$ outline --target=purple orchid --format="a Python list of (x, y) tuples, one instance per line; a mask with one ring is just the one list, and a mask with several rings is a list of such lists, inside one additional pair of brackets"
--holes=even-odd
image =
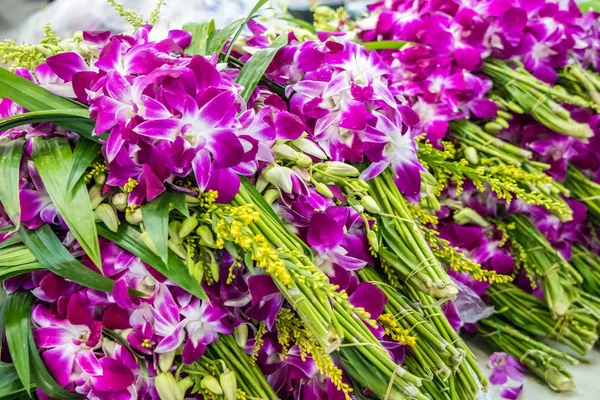
[(495, 353), (490, 356), (489, 364), (493, 374), (490, 377), (490, 383), (497, 385), (505, 384), (509, 378), (518, 382), (523, 382), (525, 378), (523, 374), (525, 367), (512, 357), (505, 353)]

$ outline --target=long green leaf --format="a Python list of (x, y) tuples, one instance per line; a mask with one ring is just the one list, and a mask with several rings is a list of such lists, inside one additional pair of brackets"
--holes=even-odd
[(190, 23), (183, 25), (183, 30), (190, 33), (192, 36), (192, 42), (185, 51), (185, 54), (190, 55), (200, 55), (205, 56), (215, 54), (208, 52), (208, 42), (210, 37), (215, 34), (215, 24), (213, 19), (212, 21), (201, 23)]
[(25, 143), (24, 139), (9, 140), (3, 139), (0, 143), (0, 201), (17, 230), (20, 225), (20, 212), (21, 214), (19, 195), (19, 172), (23, 149)]
[(101, 270), (102, 266), (96, 227), (88, 193), (85, 184), (80, 181), (75, 185), (74, 189), (71, 193), (67, 187), (67, 177), (73, 161), (73, 155), (67, 140), (58, 138), (50, 139), (36, 138), (34, 142), (33, 160), (49, 195), (58, 212), (65, 222), (74, 236), (95, 265)]
[(34, 341), (31, 330), (29, 330), (27, 338), (29, 344), (30, 354), (31, 376), (33, 381), (38, 387), (40, 389), (52, 399), (61, 400), (66, 400), (79, 398), (81, 396), (68, 392), (57, 383), (47, 370), (40, 356), (39, 351)]
[[(0, 250), (22, 242), (18, 235), (17, 234), (13, 234), (12, 236), (2, 242), (0, 242)], [(13, 227), (9, 230), (13, 231), (15, 227)]]
[[(7, 294), (5, 290), (4, 289), (3, 285), (0, 285), (0, 332), (4, 332), (4, 314), (6, 306), (6, 300)], [(0, 342), (0, 356), (2, 353), (3, 342), (1, 339)], [(1, 373), (0, 375), (0, 381), (1, 379)], [(2, 397), (0, 394), (0, 398)]]
[(15, 292), (7, 296), (7, 302), (4, 314), (4, 321), (6, 337), (10, 354), (17, 372), (22, 383), (25, 388), (29, 387), (31, 382), (29, 361), (30, 361), (27, 336), (31, 329), (31, 309), (33, 302), (32, 296), (27, 292)]
[(253, 8), (245, 19), (241, 23), (232, 39), (226, 54), (225, 59), (226, 63), (233, 48), (234, 43), (235, 43), (245, 27), (249, 21), (255, 17), (260, 8), (266, 4), (268, 0), (259, 0)]
[(125, 223), (121, 223), (117, 232), (113, 232), (101, 225), (98, 225), (98, 231), (100, 235), (128, 251), (136, 256), (173, 282), (185, 290), (201, 299), (207, 300), (208, 298), (203, 289), (196, 279), (191, 276), (186, 266), (173, 252), (169, 251), (168, 266), (163, 262), (159, 256), (142, 243), (139, 232), (132, 227)]
[(64, 246), (48, 225), (44, 225), (34, 231), (30, 231), (20, 227), (19, 234), (26, 246), (33, 254), (41, 265), (57, 275), (86, 287), (105, 292), (112, 292), (114, 282), (108, 278), (93, 271), (82, 264), (73, 257)]
[(79, 122), (94, 123), (89, 117), (89, 111), (84, 108), (73, 108), (71, 109), (49, 110), (27, 112), (1, 119), (0, 120), (0, 131), (7, 130), (16, 127), (31, 124), (35, 124), (45, 122), (50, 122), (54, 123), (61, 122)]
[(181, 192), (166, 192), (153, 201), (146, 204), (141, 208), (144, 225), (157, 254), (166, 265), (168, 262), (168, 232), (169, 216), (171, 205), (175, 208), (175, 204), (181, 205), (181, 198), (185, 204), (185, 195)]
[(390, 40), (386, 41), (382, 41), (368, 42), (360, 43), (364, 48), (368, 50), (374, 50), (397, 49), (401, 49), (408, 43), (403, 41), (397, 41)]
[(281, 48), (287, 45), (288, 41), (287, 35), (283, 34), (272, 42), (270, 48), (261, 49), (254, 53), (250, 59), (244, 66), (238, 75), (237, 82), (244, 87), (241, 96), (246, 103), (252, 94), (258, 83), (263, 76), (270, 63)]
[(101, 153), (102, 145), (81, 136), (77, 144), (73, 153), (73, 162), (69, 171), (67, 182), (67, 190), (71, 193), (80, 179), (83, 177), (87, 168)]
[[(8, 98), (31, 112), (37, 111), (54, 110), (60, 110), (78, 108), (87, 109), (87, 107), (81, 104), (54, 94), (46, 89), (3, 68), (0, 68), (0, 98)], [(57, 124), (76, 133), (94, 140), (98, 138), (93, 135), (94, 122), (86, 121), (60, 121)]]
[(21, 394), (25, 395), (26, 393), (18, 374), (13, 364), (11, 364), (0, 362), (0, 398), (4, 400), (18, 398)]
[(13, 266), (7, 267), (0, 267), (0, 282), (10, 278), (32, 272), (45, 269), (41, 264), (37, 262), (32, 262), (34, 263), (30, 263)]
[(207, 48), (207, 53), (212, 54), (217, 53), (221, 51), (225, 45), (228, 39), (239, 29), (241, 25), (245, 23), (245, 19), (242, 18), (231, 23), (218, 31), (208, 39)]

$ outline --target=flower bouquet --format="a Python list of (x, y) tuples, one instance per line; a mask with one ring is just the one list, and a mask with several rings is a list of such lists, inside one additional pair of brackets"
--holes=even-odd
[[(315, 26), (283, 15), (271, 15), (272, 27), (262, 25), (257, 15), (267, 0), (260, 0), (248, 16), (218, 30), (212, 21), (171, 29), (159, 17), (162, 0), (148, 19), (109, 1), (133, 27), (128, 33), (82, 32), (62, 40), (48, 27), (39, 45), (0, 44), (0, 56), (9, 69), (0, 69), (0, 265), (1, 397), (120, 399), (364, 399), (476, 399), (488, 389), (488, 380), (457, 330), (476, 332), (505, 352), (494, 356), (491, 383), (503, 385), (503, 397), (516, 398), (521, 388), (506, 386), (507, 376), (519, 380), (526, 369), (560, 392), (574, 388), (566, 363), (576, 364), (594, 345), (600, 320), (599, 275), (595, 138), (600, 79), (594, 70), (598, 15), (550, 2), (393, 1), (372, 4), (371, 15), (351, 21), (342, 10), (315, 8)], [(577, 351), (577, 357), (538, 342), (548, 337)]]

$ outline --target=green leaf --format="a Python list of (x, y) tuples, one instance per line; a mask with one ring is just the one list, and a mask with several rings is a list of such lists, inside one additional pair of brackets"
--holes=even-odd
[[(4, 332), (4, 314), (6, 306), (6, 300), (7, 294), (5, 290), (4, 289), (3, 285), (0, 285), (0, 332)], [(0, 356), (2, 353), (2, 347), (3, 345), (2, 340), (0, 340)], [(0, 375), (0, 381), (1, 379), (1, 373)], [(0, 394), (0, 398), (2, 397)], [(1, 388), (0, 391), (1, 393)]]
[(592, 1), (583, 2), (579, 4), (579, 7), (583, 13), (587, 13), (591, 10), (596, 11), (600, 11), (600, 0), (590, 0)]
[(215, 23), (213, 19), (209, 22), (199, 23), (190, 23), (183, 25), (183, 30), (190, 33), (192, 36), (192, 41), (189, 47), (185, 51), (185, 55), (200, 55), (205, 56), (215, 54), (208, 52), (208, 41), (211, 36), (215, 34)]
[(140, 233), (132, 227), (125, 223), (121, 223), (117, 232), (113, 232), (101, 225), (98, 225), (98, 231), (101, 236), (116, 244), (122, 248), (138, 257), (157, 271), (185, 290), (199, 298), (205, 300), (209, 300), (203, 289), (196, 279), (191, 276), (185, 264), (171, 251), (169, 251), (168, 264), (165, 264), (157, 254), (144, 245), (140, 237)]
[(75, 186), (73, 192), (67, 190), (67, 177), (73, 161), (73, 155), (68, 142), (62, 138), (46, 139), (36, 138), (34, 142), (33, 160), (49, 195), (58, 212), (65, 222), (74, 236), (95, 265), (101, 270), (102, 264), (94, 216), (86, 186), (80, 180)]
[[(81, 104), (63, 97), (56, 95), (44, 88), (3, 68), (0, 68), (0, 98), (8, 98), (31, 112), (53, 110), (60, 110), (78, 108), (87, 109), (87, 106)], [(94, 123), (90, 120), (84, 121), (61, 121), (56, 124), (88, 138), (98, 140), (93, 134)]]
[(89, 117), (89, 111), (84, 108), (74, 108), (72, 109), (49, 110), (28, 112), (0, 119), (0, 131), (8, 130), (12, 128), (30, 124), (35, 124), (45, 122), (50, 122), (54, 123), (61, 122), (81, 122), (94, 123)]
[[(12, 236), (0, 243), (0, 250), (22, 242), (19, 236), (19, 235), (16, 234), (12, 235)], [(13, 228), (11, 228), (11, 231), (15, 229)]]
[(161, 195), (153, 201), (146, 204), (141, 208), (144, 226), (153, 244), (157, 254), (165, 264), (167, 264), (169, 251), (168, 246), (168, 233), (169, 215), (171, 207), (176, 203), (181, 207), (181, 197), (186, 205), (187, 212), (187, 203), (185, 203), (185, 195), (181, 192), (168, 192)]
[(4, 400), (9, 399), (18, 398), (21, 394), (25, 395), (26, 393), (18, 374), (13, 364), (11, 364), (0, 362), (0, 398)]
[(373, 50), (396, 49), (401, 49), (408, 43), (403, 41), (397, 41), (390, 40), (386, 41), (382, 41), (368, 42), (360, 43), (364, 48), (368, 50)]
[(100, 144), (80, 136), (80, 138), (73, 153), (73, 162), (71, 165), (67, 181), (67, 189), (70, 194), (75, 187), (75, 186), (84, 175), (87, 168), (96, 158), (101, 152), (102, 146)]
[(261, 49), (254, 53), (250, 59), (241, 70), (236, 81), (236, 82), (244, 87), (241, 96), (245, 102), (247, 102), (266, 70), (278, 51), (288, 43), (288, 35), (282, 34), (274, 40), (269, 48)]
[(17, 245), (11, 247), (0, 250), (0, 267), (8, 267), (30, 263), (35, 262), (36, 260), (32, 253), (23, 245)]
[(231, 23), (218, 31), (208, 39), (207, 48), (207, 54), (213, 54), (217, 53), (221, 51), (232, 34), (238, 30), (242, 24), (243, 24), (247, 21), (243, 18), (242, 18)]
[(234, 43), (235, 43), (240, 35), (247, 24), (249, 20), (253, 19), (260, 8), (267, 3), (268, 0), (259, 0), (254, 7), (250, 12), (246, 18), (241, 23), (232, 39), (228, 49), (225, 56), (225, 61), (226, 63), (233, 48)]
[(19, 228), (20, 224), (20, 212), (21, 214), (19, 195), (19, 177), (20, 165), (23, 149), (25, 143), (25, 139), (8, 140), (4, 139), (0, 141), (0, 183), (0, 200), (9, 217), (15, 226), (15, 230)]
[(34, 341), (31, 330), (28, 331), (28, 340), (30, 353), (31, 376), (34, 383), (46, 394), (52, 399), (63, 400), (75, 399), (81, 396), (68, 392), (57, 383), (47, 370), (40, 356), (39, 351)]
[(4, 318), (5, 332), (9, 350), (16, 370), (22, 383), (25, 388), (29, 387), (31, 381), (29, 360), (30, 362), (28, 341), (27, 338), (28, 332), (31, 332), (31, 309), (33, 302), (32, 296), (27, 292), (17, 291), (7, 296), (7, 302), (4, 314)]
[(4, 267), (0, 267), (0, 282), (13, 277), (32, 272), (45, 269), (41, 264), (37, 262), (32, 262), (34, 263), (30, 263), (13, 266)]
[(30, 231), (21, 227), (19, 231), (19, 235), (27, 247), (33, 254), (37, 260), (43, 267), (64, 278), (89, 288), (105, 292), (112, 292), (114, 281), (89, 269), (73, 257), (64, 246), (48, 225), (44, 225), (34, 231)]

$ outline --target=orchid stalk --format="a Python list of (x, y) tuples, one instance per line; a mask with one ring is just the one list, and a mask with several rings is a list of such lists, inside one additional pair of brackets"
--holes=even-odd
[(584, 355), (592, 349), (598, 337), (596, 332), (599, 321), (592, 309), (582, 308), (590, 305), (577, 302), (574, 308), (561, 318), (556, 319), (543, 301), (529, 294), (510, 284), (498, 284), (490, 286), (487, 293), (495, 307), (502, 316), (509, 320), (521, 329), (533, 335), (541, 337), (547, 337), (564, 344), (581, 354)]
[(586, 292), (595, 296), (600, 296), (600, 256), (586, 247), (580, 244), (575, 244), (572, 248), (572, 256), (569, 262), (581, 275), (583, 279), (582, 287)]
[(561, 361), (573, 364), (577, 364), (578, 360), (564, 353), (550, 347), (526, 335), (500, 319), (494, 317), (480, 321), (479, 331), (482, 336), (513, 357), (526, 366), (534, 374), (546, 382), (549, 387), (556, 391), (571, 391), (574, 387), (573, 377), (563, 365)]
[(424, 238), (409, 210), (406, 201), (401, 195), (393, 181), (392, 174), (386, 171), (379, 176), (370, 181), (371, 193), (382, 212), (380, 228), (385, 242), (394, 253), (390, 252), (383, 248), (379, 252), (380, 257), (401, 273), (406, 280), (420, 290), (439, 298), (449, 298), (456, 294), (456, 289)]
[(548, 306), (553, 314), (559, 317), (566, 315), (569, 309), (578, 296), (575, 285), (582, 283), (582, 277), (564, 258), (560, 253), (555, 250), (539, 231), (526, 217), (519, 215), (512, 215), (506, 221), (515, 228), (509, 234), (514, 256), (518, 262), (522, 263), (526, 270), (540, 279)]
[(571, 165), (568, 168), (568, 173), (565, 185), (571, 192), (574, 198), (584, 203), (587, 208), (589, 217), (592, 222), (597, 225), (600, 225), (600, 198), (598, 194), (600, 191), (600, 185), (597, 183), (589, 179), (579, 170)]

